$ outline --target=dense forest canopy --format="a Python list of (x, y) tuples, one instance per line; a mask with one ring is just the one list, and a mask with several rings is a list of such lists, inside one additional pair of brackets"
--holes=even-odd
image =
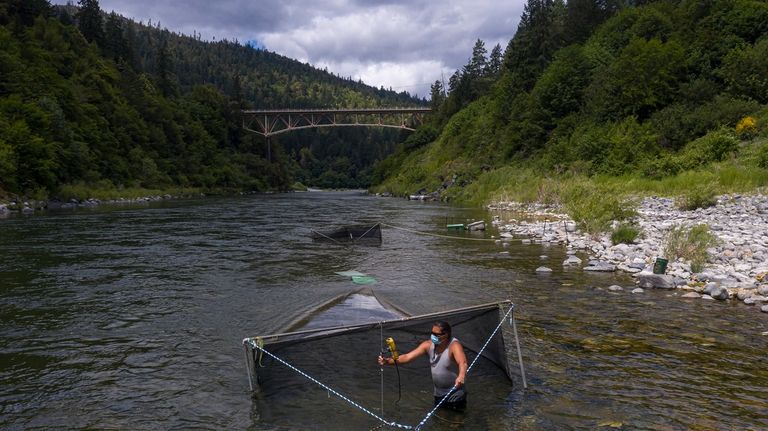
[[(498, 182), (499, 171), (531, 169), (538, 175), (637, 176), (650, 179), (671, 176), (741, 155), (745, 167), (768, 169), (768, 147), (765, 143), (768, 119), (768, 2), (759, 0), (667, 0), (650, 1), (604, 0), (528, 0), (517, 31), (505, 49), (500, 69), (483, 68), (483, 41), (478, 41), (467, 65), (453, 75), (447, 90), (437, 81), (433, 86), (433, 107), (438, 113), (431, 124), (399, 146), (396, 153), (378, 165), (373, 178), (382, 184), (376, 189), (405, 193), (421, 189), (442, 190), (444, 199), (464, 193), (458, 188), (482, 179)], [(492, 55), (485, 63), (496, 62)]]
[(47, 0), (4, 0), (0, 2), (0, 182), (0, 195), (51, 196), (72, 183), (98, 188), (157, 188), (188, 187), (223, 190), (285, 190), (297, 181), (318, 187), (367, 187), (403, 194), (422, 189), (441, 190), (444, 198), (460, 197), (476, 183), (493, 183), (496, 188), (519, 180), (508, 174), (529, 169), (538, 175), (633, 176), (643, 179), (662, 179), (736, 158), (743, 169), (768, 169), (768, 2), (757, 0), (527, 0), (518, 28), (506, 47), (488, 47), (478, 38), (466, 63), (445, 82), (437, 81), (431, 87), (432, 118), (415, 133), (360, 128), (316, 129), (279, 135), (268, 146), (263, 138), (242, 130), (239, 113), (243, 108), (282, 108), (403, 106), (427, 103), (403, 93), (377, 89), (235, 41), (202, 41), (198, 35), (187, 36), (104, 12), (96, 0), (79, 0), (77, 6), (52, 7)]
[(371, 165), (387, 156), (402, 137), (398, 131), (371, 129), (337, 129), (315, 130), (273, 138), (268, 149), (264, 138), (242, 131), (240, 109), (277, 108), (412, 106), (425, 103), (404, 92), (378, 89), (236, 41), (202, 41), (198, 35), (187, 36), (102, 11), (97, 0), (80, 0), (77, 5), (52, 7), (47, 0), (1, 0), (0, 5), (0, 135), (0, 196), (20, 195), (41, 198), (58, 195), (64, 185), (81, 184), (93, 188), (151, 188), (191, 187), (206, 190), (285, 190), (298, 180), (310, 185), (329, 187), (365, 187), (370, 183)]

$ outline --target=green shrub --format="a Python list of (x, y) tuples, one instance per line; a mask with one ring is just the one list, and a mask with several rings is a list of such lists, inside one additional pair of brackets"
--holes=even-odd
[(683, 163), (680, 157), (669, 153), (664, 153), (656, 158), (647, 158), (640, 166), (640, 171), (643, 177), (647, 178), (658, 179), (675, 175), (683, 171)]
[(717, 203), (714, 190), (714, 184), (708, 183), (710, 184), (699, 185), (690, 190), (689, 192), (677, 198), (676, 203), (677, 207), (682, 210), (689, 211), (701, 208), (707, 208), (715, 205)]
[(587, 181), (573, 181), (566, 184), (561, 192), (561, 198), (568, 213), (581, 229), (592, 235), (608, 231), (613, 221), (624, 221), (636, 216), (636, 203), (624, 200), (614, 191), (602, 189)]
[(667, 234), (664, 241), (664, 255), (671, 261), (681, 258), (690, 262), (692, 272), (700, 272), (703, 268), (708, 258), (707, 249), (716, 245), (720, 242), (717, 237), (711, 233), (707, 225), (697, 225), (689, 228), (682, 226), (673, 227)]
[(622, 223), (617, 226), (613, 231), (611, 235), (611, 240), (614, 245), (622, 243), (627, 244), (631, 244), (635, 242), (641, 231), (637, 225), (632, 224)]
[(768, 169), (768, 143), (764, 143), (757, 151), (757, 163), (760, 168)]
[(694, 169), (700, 166), (706, 165), (712, 162), (718, 162), (723, 160), (738, 149), (739, 142), (730, 131), (723, 129), (711, 132), (687, 145), (683, 151), (681, 156), (685, 169)]
[(306, 186), (300, 182), (298, 180), (291, 185), (291, 190), (294, 191), (306, 191), (308, 190)]

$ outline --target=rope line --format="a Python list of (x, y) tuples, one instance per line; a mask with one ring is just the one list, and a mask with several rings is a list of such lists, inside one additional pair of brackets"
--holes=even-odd
[(334, 389), (323, 383), (301, 370), (292, 365), (263, 348), (249, 340), (249, 344), (254, 348), (258, 349), (287, 367), (296, 372), (330, 392), (358, 409), (382, 422), (382, 423), (391, 427), (396, 427), (402, 429), (413, 429), (413, 426), (398, 423), (394, 421), (388, 421), (372, 412)]
[(328, 239), (338, 244), (342, 244), (340, 242), (333, 238), (326, 235), (321, 232), (313, 230), (310, 231), (312, 232)]
[[(515, 307), (512, 305), (503, 318), (500, 319), (499, 323), (479, 351), (467, 370), (466, 374), (468, 375), (470, 371), (474, 366), (477, 361), (482, 355), (483, 352), (493, 338), (501, 327), (507, 317)], [(454, 384), (449, 391), (419, 423), (414, 429), (419, 431), (429, 419), (443, 403), (458, 387)]]
[(363, 239), (367, 234), (377, 227), (380, 226), (380, 223), (377, 223), (370, 228), (364, 233), (357, 238), (353, 238), (352, 241), (354, 242), (359, 239)]
[(478, 238), (462, 237), (446, 235), (438, 234), (427, 232), (419, 231), (397, 226), (392, 225), (385, 223), (379, 223), (383, 226), (389, 227), (395, 229), (401, 230), (412, 233), (423, 235), (436, 237), (441, 238), (453, 239), (473, 241), (481, 241), (486, 242), (491, 241), (495, 242), (497, 239), (489, 238)]

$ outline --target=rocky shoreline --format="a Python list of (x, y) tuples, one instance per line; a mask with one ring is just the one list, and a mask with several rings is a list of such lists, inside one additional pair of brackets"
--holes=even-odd
[[(638, 287), (631, 291), (638, 294), (645, 288), (678, 289), (685, 292), (680, 297), (723, 300), (738, 300), (748, 305), (755, 305), (762, 311), (768, 313), (768, 195), (719, 195), (716, 206), (690, 211), (677, 210), (673, 199), (660, 197), (644, 198), (638, 208), (638, 216), (635, 221), (642, 231), (635, 243), (613, 245), (608, 233), (595, 238), (577, 230), (575, 222), (557, 208), (539, 204), (524, 204), (512, 202), (502, 202), (489, 205), (488, 209), (495, 213), (494, 223), (502, 233), (500, 241), (523, 237), (523, 242), (562, 243), (568, 247), (568, 258), (563, 262), (564, 266), (582, 267), (585, 271), (624, 271), (634, 276)], [(672, 227), (683, 226), (688, 227), (705, 223), (719, 240), (718, 246), (707, 249), (708, 259), (703, 272), (693, 273), (689, 263), (680, 260), (668, 262), (666, 274), (653, 274), (653, 265), (656, 257), (662, 257), (665, 235)], [(610, 286), (609, 291), (624, 290), (619, 286)], [(540, 271), (545, 272), (550, 268), (540, 267)]]
[(94, 208), (103, 205), (121, 205), (138, 204), (161, 201), (175, 198), (174, 196), (168, 194), (164, 195), (150, 196), (130, 199), (126, 198), (107, 200), (103, 200), (91, 198), (83, 200), (71, 199), (67, 201), (62, 201), (57, 199), (41, 201), (30, 200), (20, 201), (13, 201), (6, 203), (0, 203), (0, 217), (6, 217), (12, 214), (20, 214), (29, 215), (37, 212), (49, 210), (72, 210), (80, 208)]

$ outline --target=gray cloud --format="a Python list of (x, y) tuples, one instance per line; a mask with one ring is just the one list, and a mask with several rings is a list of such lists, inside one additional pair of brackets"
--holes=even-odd
[(143, 0), (100, 0), (100, 8), (145, 22), (151, 21), (171, 30), (189, 34), (196, 32), (206, 39), (258, 40), (269, 50), (328, 69), (340, 75), (361, 79), (371, 85), (408, 91), (423, 96), (427, 95), (430, 83), (452, 73), (468, 61), (473, 45), (478, 38), (483, 39), (489, 52), (497, 42), (504, 48), (515, 32), (525, 0), (500, 1), (494, 0), (386, 0), (318, 0), (314, 1), (246, 0), (187, 0), (183, 1)]

